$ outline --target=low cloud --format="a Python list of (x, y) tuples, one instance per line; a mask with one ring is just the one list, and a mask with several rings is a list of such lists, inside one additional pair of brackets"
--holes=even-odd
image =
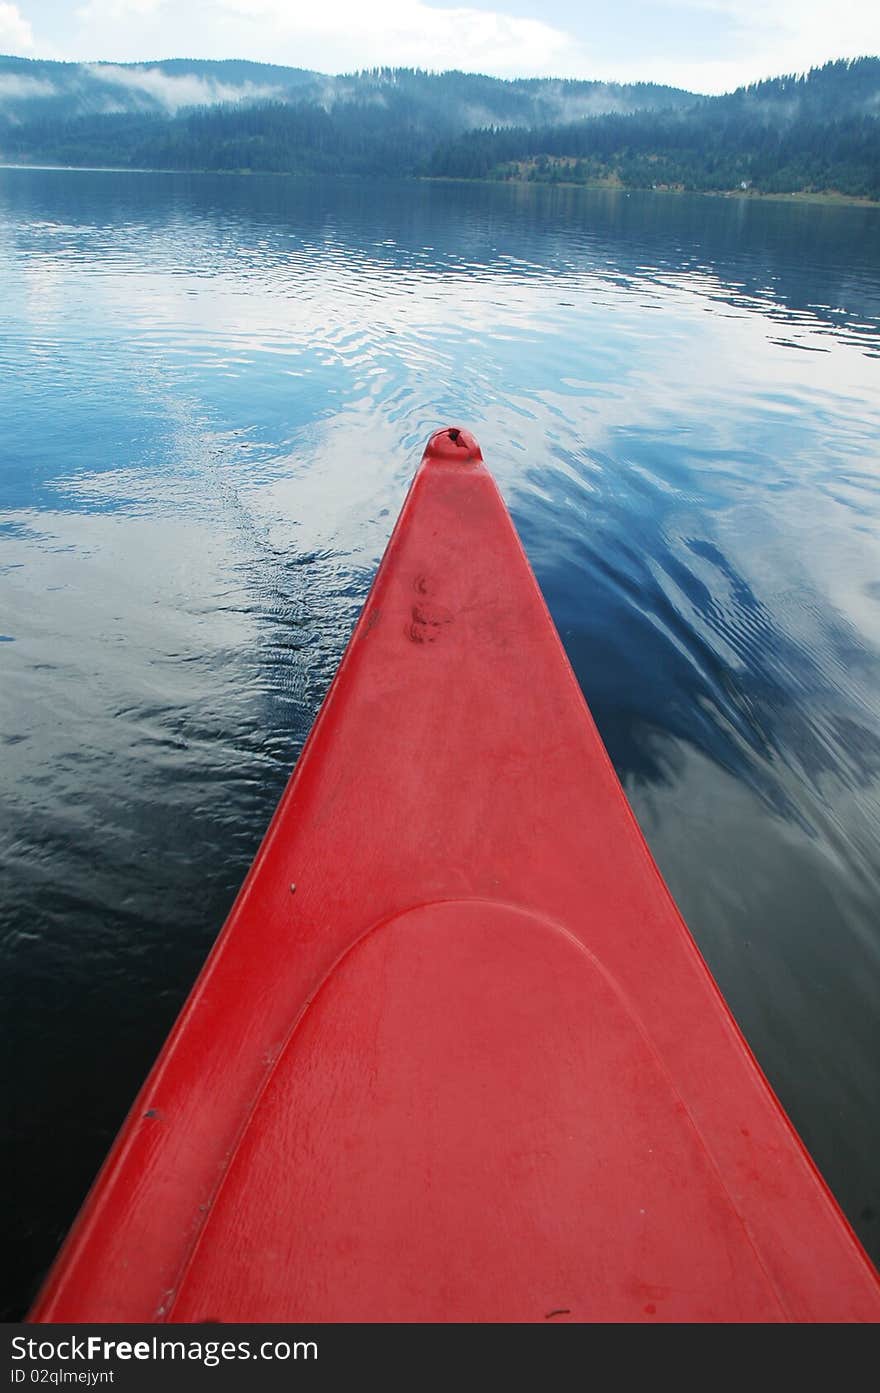
[(281, 92), (276, 86), (246, 82), (235, 85), (194, 74), (170, 75), (155, 67), (126, 68), (111, 64), (85, 64), (82, 69), (93, 78), (110, 86), (141, 94), (149, 99), (151, 104), (159, 104), (166, 110), (173, 113), (184, 107), (213, 105), (224, 103), (253, 102), (277, 97)]
[(26, 100), (49, 97), (57, 95), (57, 90), (54, 84), (48, 80), (12, 73), (0, 73), (0, 99)]

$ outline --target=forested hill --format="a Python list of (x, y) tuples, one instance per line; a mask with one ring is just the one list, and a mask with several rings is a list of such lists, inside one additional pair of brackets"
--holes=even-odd
[(507, 81), (476, 74), (384, 68), (337, 76), (256, 63), (174, 60), (149, 64), (79, 64), (0, 58), (0, 162), (293, 172), (411, 175), (424, 172), (437, 145), (476, 127), (535, 126), (650, 109), (669, 109), (692, 104), (695, 94), (657, 85), (538, 79)]
[(262, 103), (308, 105), (345, 120), (352, 108), (368, 105), (386, 111), (390, 123), (408, 116), (429, 131), (457, 132), (481, 126), (516, 125), (527, 127), (606, 114), (682, 106), (694, 101), (694, 94), (650, 83), (625, 84), (567, 80), (529, 79), (507, 81), (482, 75), (457, 72), (432, 73), (417, 69), (379, 68), (338, 76), (247, 61), (169, 60), (146, 64), (67, 63), (0, 56), (0, 129), (46, 121), (58, 130), (80, 117), (139, 115), (174, 116), (182, 111), (224, 105), (244, 108)]
[(673, 111), (602, 117), (591, 121), (554, 124), (531, 130), (511, 127), (475, 130), (437, 147), (431, 159), (430, 173), (447, 176), (618, 184), (630, 187), (659, 187), (704, 190), (752, 189), (765, 192), (833, 191), (880, 200), (880, 58), (835, 61), (808, 73), (765, 81)]
[(479, 75), (384, 68), (338, 77), (256, 63), (170, 61), (146, 65), (68, 64), (0, 58), (0, 162), (180, 169), (269, 171), (301, 174), (422, 175), (616, 184), (631, 187), (775, 191), (828, 190), (880, 199), (880, 58), (833, 62), (804, 75), (777, 78), (719, 97), (703, 97), (666, 87), (536, 79), (507, 82)]

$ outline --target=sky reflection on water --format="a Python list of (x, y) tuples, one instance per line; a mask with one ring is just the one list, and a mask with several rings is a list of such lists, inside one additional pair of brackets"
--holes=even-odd
[(9, 1310), (19, 1311), (52, 1254), (224, 916), (335, 669), (428, 432), (446, 421), (473, 427), (508, 502), (601, 732), (665, 876), (761, 1063), (876, 1261), (880, 1082), (876, 1003), (880, 986), (880, 588), (877, 538), (880, 449), (880, 217), (877, 209), (530, 188), (298, 183), (287, 180), (0, 170), (0, 400), (4, 423), (0, 503), (0, 723), (3, 750), (4, 1002), (17, 1042), (12, 1123), (18, 1178), (7, 1279)]

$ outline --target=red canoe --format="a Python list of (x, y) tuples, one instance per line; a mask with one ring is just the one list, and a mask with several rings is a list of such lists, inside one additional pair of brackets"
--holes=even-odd
[(836, 1321), (880, 1319), (880, 1281), (755, 1063), (653, 863), (599, 737), (503, 503), (472, 436), (453, 428), (432, 438), (336, 677), (238, 900), (39, 1297), (31, 1318), (43, 1321)]

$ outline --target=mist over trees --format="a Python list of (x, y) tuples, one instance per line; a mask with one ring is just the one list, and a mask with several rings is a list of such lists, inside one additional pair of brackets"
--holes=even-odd
[(475, 130), (437, 147), (430, 159), (430, 172), (451, 177), (622, 184), (627, 187), (666, 187), (709, 191), (747, 188), (765, 192), (832, 191), (880, 200), (880, 58), (833, 62), (807, 73), (764, 81), (715, 98), (705, 98), (681, 110), (606, 117), (533, 129), (517, 128)]
[[(703, 190), (830, 191), (880, 200), (880, 58), (832, 62), (807, 74), (779, 77), (712, 98), (652, 85), (528, 80), (509, 82), (477, 75), (385, 68), (335, 78), (270, 65), (172, 62), (148, 65), (74, 65), (0, 59), (0, 159), (11, 162), (185, 170), (259, 171), (302, 175), (419, 176), (582, 183)], [(192, 92), (210, 96), (196, 105), (181, 105)], [(96, 110), (95, 83), (105, 94)]]
[(382, 67), (333, 76), (307, 70), (233, 60), (165, 60), (150, 64), (74, 63), (0, 56), (0, 130), (41, 120), (66, 121), (78, 117), (129, 114), (169, 116), (188, 108), (227, 105), (240, 108), (264, 102), (313, 106), (344, 118), (347, 103), (384, 107), (391, 118), (413, 109), (426, 130), (451, 134), (485, 125), (541, 125), (612, 113), (688, 105), (695, 94), (652, 83), (621, 84), (582, 80), (544, 79), (503, 80), (479, 74)]

